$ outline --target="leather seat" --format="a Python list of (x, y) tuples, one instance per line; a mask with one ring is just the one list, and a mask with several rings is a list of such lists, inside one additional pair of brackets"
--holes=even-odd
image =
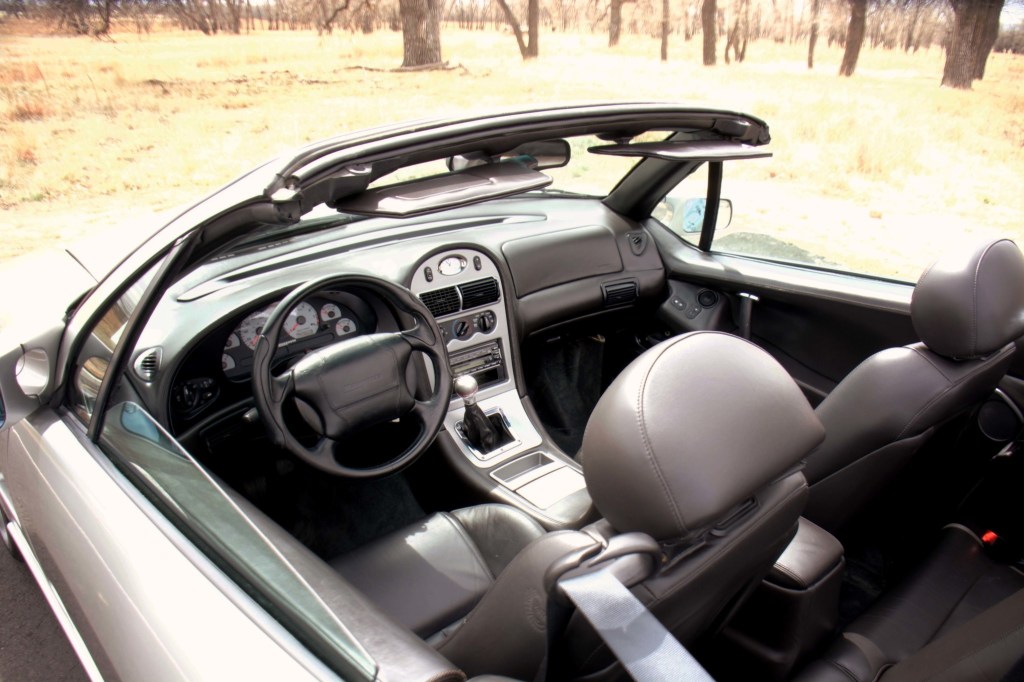
[[(683, 643), (691, 643), (721, 617), (763, 576), (794, 535), (806, 498), (806, 483), (799, 470), (803, 458), (823, 438), (823, 430), (808, 403), (788, 374), (766, 352), (735, 336), (704, 331), (675, 338), (644, 353), (620, 374), (601, 398), (588, 425), (580, 457), (593, 502), (605, 519), (580, 531), (544, 532), (521, 511), (502, 505), (485, 505), (436, 515), (331, 562), (338, 572), (381, 608), (434, 645), (438, 651), (470, 675), (491, 673), (532, 680), (545, 653), (547, 602), (544, 573), (557, 560), (578, 549), (600, 545), (621, 533), (643, 532), (658, 540), (663, 556), (654, 573), (632, 590)], [(619, 665), (585, 620), (575, 613), (558, 645), (558, 656), (574, 674), (592, 674), (597, 679), (620, 677)]]
[(822, 658), (807, 667), (797, 679), (801, 682), (856, 682), (934, 679), (957, 680), (1000, 680), (1024, 655), (1024, 576), (1016, 568), (990, 558), (975, 535), (962, 526), (949, 526), (938, 548), (908, 581), (888, 593), (844, 631)]
[(1015, 244), (1008, 240), (996, 240), (969, 251), (951, 255), (934, 263), (920, 278), (911, 297), (911, 318), (921, 343), (884, 350), (868, 358), (845, 377), (816, 410), (828, 434), (823, 442), (808, 458), (804, 471), (812, 490), (805, 517), (834, 532), (887, 483), (942, 424), (977, 405), (989, 395), (1006, 372), (1014, 352), (1014, 341), (1024, 334), (1024, 258)]

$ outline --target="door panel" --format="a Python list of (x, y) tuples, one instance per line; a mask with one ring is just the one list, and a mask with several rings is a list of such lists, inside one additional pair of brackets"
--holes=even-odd
[(279, 643), (290, 639), (273, 620), (259, 615), (259, 608), (227, 582), (210, 579), (218, 573), (209, 565), (206, 573), (196, 566), (204, 561), (197, 554), (188, 558), (170, 538), (171, 528), (158, 528), (116, 481), (112, 471), (100, 463), (106, 459), (71, 426), (46, 407), (11, 428), (8, 482), (22, 532), (104, 679), (165, 680), (234, 679), (315, 679), (328, 671), (293, 641), (289, 651)]
[[(660, 317), (676, 332), (711, 329), (743, 334), (747, 321), (751, 340), (768, 350), (794, 377), (815, 405), (847, 374), (868, 356), (885, 348), (917, 341), (909, 315), (910, 285), (726, 255), (704, 253), (677, 238), (658, 224), (650, 228), (664, 259), (669, 283), (669, 297), (660, 312)], [(718, 295), (720, 304), (699, 310), (688, 305), (704, 290)]]

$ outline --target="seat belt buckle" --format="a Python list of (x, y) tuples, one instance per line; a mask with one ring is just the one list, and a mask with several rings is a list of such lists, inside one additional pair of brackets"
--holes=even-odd
[(553, 562), (545, 572), (543, 583), (549, 597), (564, 606), (569, 606), (571, 602), (559, 586), (559, 581), (567, 577), (580, 575), (602, 569), (608, 569), (628, 588), (648, 578), (664, 562), (664, 555), (658, 542), (645, 533), (632, 532), (614, 536), (606, 543), (598, 543), (578, 549)]

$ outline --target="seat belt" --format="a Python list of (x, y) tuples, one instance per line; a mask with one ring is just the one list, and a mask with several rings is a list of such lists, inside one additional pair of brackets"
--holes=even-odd
[(645, 606), (606, 568), (562, 579), (556, 584), (596, 630), (632, 678), (638, 682), (714, 682), (713, 678)]

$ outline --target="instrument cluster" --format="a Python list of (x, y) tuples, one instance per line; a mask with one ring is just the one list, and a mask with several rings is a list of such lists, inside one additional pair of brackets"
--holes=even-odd
[[(370, 309), (358, 301), (346, 301), (343, 294), (334, 295), (327, 294), (308, 298), (298, 303), (287, 315), (281, 333), (277, 360), (298, 353), (303, 353), (349, 337), (353, 337), (374, 330), (369, 326), (373, 320), (366, 319)], [(253, 352), (266, 323), (278, 302), (274, 302), (248, 314), (231, 332), (224, 343), (221, 363), (224, 374), (228, 379), (236, 381), (248, 379), (253, 368)]]

